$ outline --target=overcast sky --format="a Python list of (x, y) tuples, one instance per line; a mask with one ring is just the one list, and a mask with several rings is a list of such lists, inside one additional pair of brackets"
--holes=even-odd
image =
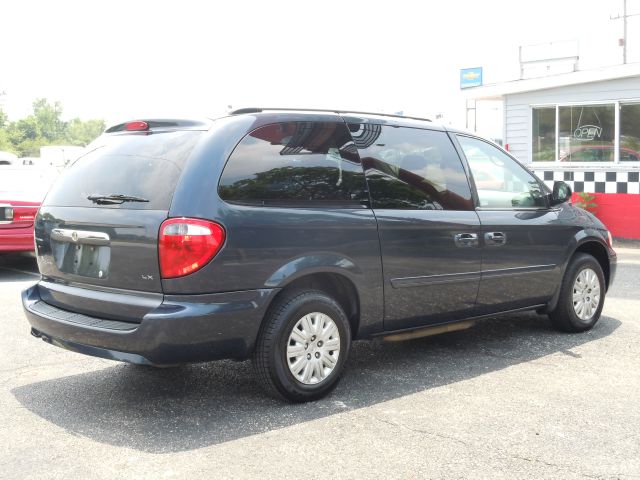
[[(33, 99), (40, 97), (62, 101), (65, 117), (104, 118), (109, 123), (134, 118), (221, 114), (229, 106), (293, 106), (353, 109), (423, 115), (443, 112), (456, 123), (464, 122), (464, 105), (459, 92), (459, 68), (483, 66), (486, 83), (514, 79), (518, 76), (518, 45), (578, 38), (580, 44), (581, 69), (621, 63), (622, 53), (617, 41), (622, 35), (622, 22), (608, 19), (622, 11), (622, 0), (448, 1), (444, 2), (408, 1), (240, 1), (64, 1), (3, 0), (0, 6), (2, 45), (0, 60), (0, 91), (5, 90), (4, 107), (12, 120), (28, 114)], [(629, 61), (640, 61), (640, 17), (629, 18)], [(640, 0), (628, 0), (630, 13), (640, 12)]]

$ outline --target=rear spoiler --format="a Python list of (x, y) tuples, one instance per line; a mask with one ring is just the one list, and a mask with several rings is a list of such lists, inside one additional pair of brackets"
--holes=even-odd
[(109, 127), (104, 133), (132, 132), (147, 131), (187, 130), (208, 130), (211, 125), (211, 121), (184, 120), (172, 119), (151, 119), (149, 120), (134, 120), (122, 123)]

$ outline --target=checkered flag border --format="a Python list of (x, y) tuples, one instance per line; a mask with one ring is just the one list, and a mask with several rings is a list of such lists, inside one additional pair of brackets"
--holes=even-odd
[(533, 170), (536, 175), (544, 181), (546, 185), (552, 188), (555, 181), (564, 181), (569, 184), (574, 192), (603, 193), (617, 193), (640, 194), (640, 171), (630, 172), (590, 171), (565, 171)]

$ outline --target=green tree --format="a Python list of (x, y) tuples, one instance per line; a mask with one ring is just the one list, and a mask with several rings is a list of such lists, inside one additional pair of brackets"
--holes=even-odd
[(8, 117), (6, 113), (0, 108), (0, 151), (6, 151), (10, 152), (15, 153), (15, 149), (8, 132), (5, 127), (8, 125)]
[(66, 144), (73, 145), (84, 146), (88, 144), (100, 135), (105, 130), (106, 126), (104, 121), (96, 119), (85, 121), (83, 121), (78, 118), (75, 118), (67, 123), (65, 132)]
[(16, 153), (15, 149), (12, 143), (6, 130), (0, 128), (0, 151), (10, 151), (8, 152)]
[(61, 102), (57, 102), (50, 104), (45, 98), (39, 98), (33, 102), (33, 115), (38, 126), (40, 135), (50, 142), (57, 140), (64, 137), (65, 123), (61, 120), (62, 110)]
[(8, 129), (7, 129), (11, 139), (14, 144), (18, 144), (26, 140), (34, 140), (41, 137), (41, 130), (36, 118), (32, 115), (14, 122), (10, 123)]
[(8, 136), (13, 146), (13, 150), (20, 156), (39, 156), (39, 146), (48, 144), (48, 140), (41, 136), (41, 130), (36, 118), (32, 115), (22, 119), (10, 123), (7, 129)]
[(40, 146), (53, 145), (69, 145), (84, 146), (88, 144), (101, 134), (105, 127), (104, 121), (97, 119), (85, 121), (75, 118), (68, 122), (62, 120), (62, 105), (58, 102), (51, 103), (42, 97), (32, 102), (33, 113), (25, 118), (13, 122), (9, 121), (6, 113), (0, 110), (0, 150), (10, 151), (21, 156), (39, 156)]

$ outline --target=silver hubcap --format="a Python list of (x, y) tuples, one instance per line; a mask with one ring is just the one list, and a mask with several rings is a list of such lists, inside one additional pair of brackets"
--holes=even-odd
[(596, 273), (591, 268), (584, 268), (578, 275), (574, 283), (573, 290), (573, 307), (576, 314), (582, 321), (588, 321), (592, 319), (600, 303), (600, 282)]
[(340, 350), (340, 337), (338, 329), (334, 322), (328, 315), (318, 312), (313, 312), (302, 317), (295, 325), (289, 337), (287, 345), (287, 362), (290, 371), (299, 382), (309, 385), (320, 383), (332, 373), (338, 361)]

